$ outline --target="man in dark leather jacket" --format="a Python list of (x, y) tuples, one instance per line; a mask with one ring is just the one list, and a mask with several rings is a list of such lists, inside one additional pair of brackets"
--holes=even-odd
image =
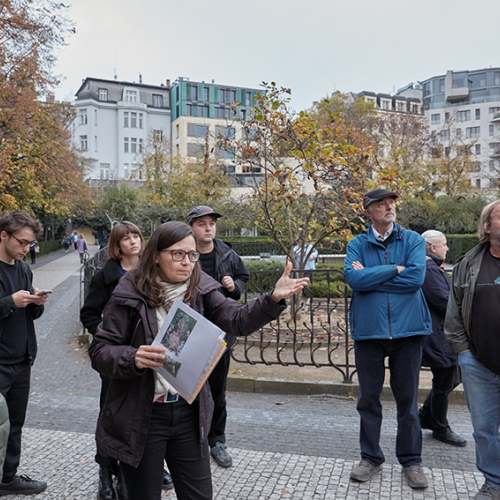
[[(216, 238), (216, 221), (223, 215), (206, 206), (198, 206), (191, 211), (188, 216), (188, 222), (195, 234), (197, 249), (200, 253), (200, 262), (202, 270), (221, 283), (220, 291), (227, 297), (238, 300), (249, 278), (249, 271), (231, 246)], [(221, 358), (209, 378), (209, 382), (215, 407), (210, 432), (208, 437), (212, 455), (218, 464), (223, 467), (231, 467), (232, 459), (227, 451), (225, 443), (225, 431), (227, 415), (225, 394), (230, 361), (230, 349), (228, 349)], [(234, 344), (234, 338), (228, 330), (228, 345)]]

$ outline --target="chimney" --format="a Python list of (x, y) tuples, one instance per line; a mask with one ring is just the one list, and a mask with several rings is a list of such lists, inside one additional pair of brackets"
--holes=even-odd
[(169, 87), (170, 87), (170, 79), (167, 79), (166, 82), (166, 86)]
[(48, 93), (46, 97), (46, 103), (53, 104), (54, 104), (55, 100), (55, 95), (52, 93)]

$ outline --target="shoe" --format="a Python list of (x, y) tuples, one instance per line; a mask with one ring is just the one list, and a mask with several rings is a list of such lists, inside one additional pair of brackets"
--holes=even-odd
[(419, 417), (421, 428), (422, 429), (426, 429), (433, 430), (432, 422), (430, 418), (422, 415), (422, 414), (419, 410)]
[(431, 436), (435, 439), (451, 445), (453, 446), (462, 447), (466, 446), (467, 442), (464, 438), (459, 435), (454, 433), (449, 427), (444, 434), (438, 434), (434, 431)]
[(478, 494), (474, 497), (474, 500), (500, 500), (500, 490), (486, 483), (481, 487)]
[(368, 481), (374, 474), (378, 472), (382, 469), (382, 465), (375, 466), (371, 464), (365, 460), (361, 460), (359, 464), (355, 465), (350, 474), (350, 478), (357, 481), (362, 482)]
[(218, 441), (215, 446), (211, 447), (210, 455), (211, 454), (219, 466), (227, 468), (232, 465), (232, 459), (228, 452), (227, 453), (227, 448), (225, 444)]
[(0, 485), (0, 496), (15, 495), (26, 495), (37, 494), (42, 492), (48, 487), (46, 482), (34, 480), (23, 474), (24, 475), (16, 475), (10, 483), (6, 483), (2, 482)]
[(403, 467), (403, 472), (407, 479), (408, 483), (411, 488), (424, 488), (428, 487), (428, 482), (424, 472), (421, 465), (414, 465), (409, 467)]
[(99, 472), (99, 487), (97, 496), (98, 500), (115, 500), (116, 496), (113, 484), (112, 471), (112, 467), (108, 466), (101, 466)]
[(174, 488), (173, 481), (171, 476), (167, 470), (164, 470), (163, 487), (163, 489), (168, 490), (170, 490)]

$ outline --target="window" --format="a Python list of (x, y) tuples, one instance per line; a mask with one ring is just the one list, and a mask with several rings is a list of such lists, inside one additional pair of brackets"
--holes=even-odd
[(137, 102), (137, 91), (133, 90), (126, 90), (125, 95), (126, 93), (126, 101), (131, 102)]
[(128, 163), (125, 163), (124, 166), (124, 178), (125, 180), (129, 179), (130, 175), (130, 168)]
[(489, 110), (489, 114), (495, 114), (500, 112), (500, 107), (490, 107)]
[(382, 109), (387, 110), (389, 109), (389, 102), (387, 101), (382, 101)]
[(109, 179), (110, 165), (111, 164), (101, 163), (100, 166), (100, 179), (103, 180), (107, 180)]
[(85, 125), (89, 122), (88, 121), (87, 109), (81, 109), (80, 112), (80, 124)]
[(240, 116), (244, 121), (246, 118), (246, 109), (240, 109)]
[(500, 143), (491, 143), (489, 144), (490, 154), (496, 155), (500, 153)]
[(131, 128), (137, 128), (137, 113), (135, 112), (131, 112), (131, 117), (130, 124)]
[(231, 105), (232, 104), (236, 102), (236, 90), (229, 90), (228, 93), (227, 98), (230, 100), (228, 101)]
[(234, 153), (218, 146), (215, 149), (215, 153), (216, 157), (220, 158), (229, 159), (234, 159)]
[(414, 114), (418, 114), (419, 112), (419, 106), (416, 104), (412, 104), (411, 108), (411, 112)]
[(84, 135), (80, 136), (80, 147), (81, 151), (87, 151), (88, 149), (88, 140), (87, 135)]
[(124, 128), (128, 128), (129, 126), (129, 112), (124, 112)]
[(440, 139), (443, 141), (448, 141), (450, 138), (450, 131), (449, 129), (445, 129), (440, 131)]
[(139, 153), (142, 153), (143, 151), (143, 139), (139, 139), (138, 150)]
[(471, 117), (471, 113), (470, 110), (465, 110), (467, 111), (461, 111), (457, 112), (457, 120), (460, 122), (466, 121), (470, 121)]
[(163, 95), (153, 94), (152, 99), (153, 97), (153, 107), (160, 108), (164, 107), (163, 106)]
[(405, 103), (401, 102), (397, 102), (397, 111), (402, 112), (406, 111), (405, 110)]
[(127, 138), (124, 138), (124, 153), (129, 153), (129, 138), (125, 137)]
[(209, 87), (204, 87), (203, 91), (204, 95), (203, 98), (204, 96), (203, 100), (205, 101), (209, 101)]
[(489, 163), (489, 172), (493, 172), (495, 171), (494, 160), (490, 160)]
[(208, 113), (209, 109), (208, 106), (206, 106), (198, 105), (198, 117), (208, 117)]
[(95, 148), (94, 147), (95, 152), (98, 152), (98, 138), (96, 135), (94, 138), (94, 142)]
[(480, 189), (481, 187), (481, 181), (480, 179), (476, 179), (476, 188)]
[(203, 154), (204, 150), (204, 149), (203, 145), (194, 143), (189, 143), (187, 144), (188, 148), (188, 156), (199, 156)]
[(470, 127), (466, 128), (466, 138), (479, 138), (480, 136), (480, 127)]
[(439, 85), (440, 93), (444, 93), (445, 91), (445, 81), (444, 79), (440, 79), (439, 81)]
[(179, 128), (179, 124), (176, 124), (176, 138), (179, 138), (179, 133), (180, 129)]
[(131, 153), (136, 154), (137, 152), (137, 138), (131, 138), (130, 149), (131, 147)]
[(187, 126), (187, 135), (190, 137), (205, 137), (208, 132), (208, 127), (209, 126), (190, 123), (188, 123)]
[(219, 91), (219, 101), (220, 103), (224, 103), (225, 101), (225, 97), (226, 93), (225, 89), (222, 89), (222, 87)]
[(107, 89), (101, 88), (99, 88), (98, 93), (98, 99), (101, 101), (107, 101), (108, 99), (108, 93)]
[(220, 115), (221, 109), (217, 106), (215, 106), (214, 109), (214, 116), (212, 117), (216, 118), (220, 118), (221, 114)]
[(445, 123), (449, 123), (450, 119), (450, 115), (449, 112), (446, 112), (445, 115)]
[(98, 124), (98, 113), (97, 109), (95, 110), (94, 111), (94, 122), (97, 127)]
[(493, 125), (489, 125), (489, 135), (490, 137), (494, 135), (494, 127)]
[(252, 96), (251, 91), (246, 91), (246, 106), (251, 106), (252, 104)]
[(143, 127), (143, 114), (141, 113), (139, 113), (139, 128), (142, 129)]
[(435, 114), (431, 115), (431, 124), (434, 125), (440, 124), (440, 114)]
[(475, 109), (475, 118), (476, 120), (480, 119), (480, 109)]
[(192, 108), (191, 104), (186, 104), (186, 115), (189, 116), (193, 116), (192, 113)]
[(197, 85), (191, 85), (191, 100), (198, 100), (198, 89)]
[(481, 146), (480, 144), (476, 144), (475, 147), (475, 153), (476, 155), (480, 155), (481, 153)]
[(456, 135), (457, 139), (461, 139), (462, 135), (462, 130), (459, 128), (457, 128), (456, 131)]
[(153, 130), (153, 139), (155, 142), (159, 142), (162, 141), (163, 135), (163, 131), (161, 130)]
[(469, 85), (471, 89), (483, 87), (486, 85), (486, 74), (484, 73), (479, 73), (481, 74), (469, 75), (468, 77), (468, 81), (470, 85)]

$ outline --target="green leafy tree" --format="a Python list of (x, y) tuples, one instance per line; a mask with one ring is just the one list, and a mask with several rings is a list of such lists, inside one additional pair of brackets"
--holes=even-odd
[(127, 184), (118, 184), (108, 187), (99, 204), (99, 209), (107, 218), (111, 227), (117, 222), (128, 220), (132, 222), (136, 219), (136, 213), (139, 206), (139, 195), (138, 191)]

